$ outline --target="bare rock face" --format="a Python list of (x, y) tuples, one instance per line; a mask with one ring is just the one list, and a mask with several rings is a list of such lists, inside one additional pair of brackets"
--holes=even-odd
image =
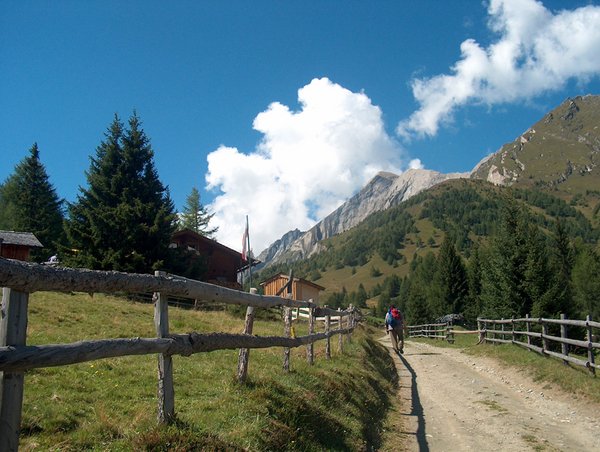
[[(406, 200), (420, 192), (446, 180), (463, 177), (468, 177), (468, 173), (459, 173), (443, 174), (435, 171), (420, 169), (412, 169), (398, 175), (387, 172), (379, 172), (365, 187), (308, 231), (301, 233), (297, 230), (289, 232), (261, 253), (258, 257), (267, 266), (277, 263), (290, 263), (308, 257), (319, 252), (321, 241), (341, 233), (357, 225), (372, 213), (390, 208)], [(295, 236), (293, 240), (288, 239)]]

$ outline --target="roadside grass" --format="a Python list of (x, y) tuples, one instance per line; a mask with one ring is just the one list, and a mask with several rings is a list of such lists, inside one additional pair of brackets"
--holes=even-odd
[(472, 335), (456, 334), (454, 345), (442, 340), (420, 339), (410, 339), (443, 348), (447, 347), (460, 349), (473, 356), (482, 356), (495, 359), (519, 372), (522, 372), (539, 382), (545, 383), (548, 389), (555, 388), (587, 401), (600, 404), (600, 379), (592, 376), (586, 368), (572, 365), (565, 365), (561, 360), (544, 356), (513, 344), (501, 344), (497, 345), (487, 344), (477, 345), (478, 335)]
[[(344, 355), (339, 354), (337, 337), (332, 338), (332, 360), (325, 361), (325, 341), (315, 343), (316, 365), (308, 366), (305, 347), (292, 349), (291, 372), (285, 374), (282, 369), (283, 350), (278, 348), (251, 351), (248, 382), (243, 387), (236, 383), (237, 349), (197, 354), (189, 357), (173, 356), (177, 423), (169, 427), (156, 426), (157, 358), (152, 355), (106, 359), (62, 367), (36, 369), (26, 373), (20, 450), (353, 450), (377, 449), (387, 408), (397, 385), (394, 365), (385, 348), (374, 340), (378, 332), (367, 326), (360, 326), (354, 333), (350, 342), (344, 342)], [(152, 305), (102, 295), (41, 293), (33, 293), (30, 298), (28, 344), (68, 343), (89, 339), (155, 336)], [(170, 307), (169, 312), (171, 332), (241, 332), (244, 320), (222, 311), (194, 311)], [(283, 323), (258, 319), (253, 332), (258, 335), (282, 335)], [(295, 323), (296, 335), (306, 334), (306, 323)]]

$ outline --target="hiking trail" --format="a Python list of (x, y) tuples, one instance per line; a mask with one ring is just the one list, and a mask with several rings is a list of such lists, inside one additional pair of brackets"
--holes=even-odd
[(489, 358), (470, 356), (457, 349), (439, 348), (429, 344), (406, 341), (403, 355), (398, 356), (392, 351), (389, 335), (379, 341), (389, 348), (399, 374), (399, 386), (380, 450), (402, 450), (401, 443), (407, 451), (465, 451), (474, 450), (517, 451), (581, 451), (600, 450), (600, 408), (553, 388), (548, 383), (536, 382), (526, 375)]

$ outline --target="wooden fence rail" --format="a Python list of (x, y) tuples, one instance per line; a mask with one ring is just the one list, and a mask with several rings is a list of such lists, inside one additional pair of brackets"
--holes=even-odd
[[(342, 311), (321, 307), (312, 302), (242, 292), (159, 272), (154, 275), (134, 274), (51, 267), (0, 258), (0, 285), (3, 289), (2, 306), (0, 321), (0, 451), (17, 450), (22, 409), (24, 378), (24, 371), (45, 367), (61, 366), (112, 357), (158, 354), (158, 422), (169, 423), (175, 419), (172, 355), (189, 356), (196, 353), (227, 349), (239, 349), (238, 378), (243, 382), (247, 373), (248, 354), (241, 351), (256, 348), (282, 347), (286, 350), (304, 345), (309, 346), (320, 340), (327, 340), (326, 355), (330, 359), (329, 337), (336, 335), (350, 335), (355, 325), (354, 309)], [(27, 314), (29, 293), (40, 290), (95, 293), (137, 293), (154, 292), (154, 319), (157, 337), (91, 340), (72, 343), (26, 346)], [(205, 301), (248, 306), (245, 334), (209, 333), (169, 334), (169, 328), (167, 295)], [(289, 312), (294, 308), (308, 308), (312, 317), (323, 316), (326, 320), (325, 332), (314, 333), (314, 325), (306, 336), (294, 337), (267, 336), (261, 337), (252, 335), (251, 319), (255, 308), (268, 308), (282, 307)], [(331, 315), (340, 318), (339, 328), (334, 330), (328, 328)], [(311, 346), (307, 350), (307, 359), (312, 363), (314, 359)], [(346, 328), (340, 321), (347, 317)], [(289, 353), (285, 365), (289, 370)]]
[(409, 337), (420, 337), (446, 340), (451, 343), (454, 343), (454, 330), (451, 322), (446, 322), (442, 323), (436, 323), (416, 325), (408, 325), (408, 331)]
[[(563, 313), (560, 319), (532, 318), (528, 316), (524, 318), (499, 319), (488, 319), (478, 318), (478, 328), (482, 335), (482, 340), (494, 344), (503, 343), (514, 344), (547, 356), (551, 356), (560, 359), (564, 362), (588, 368), (591, 374), (595, 376), (595, 372), (600, 366), (595, 361), (595, 351), (600, 349), (600, 342), (595, 342), (597, 337), (594, 333), (594, 329), (600, 329), (600, 322), (593, 321), (589, 315), (586, 320), (574, 320), (566, 319)], [(580, 327), (580, 332), (585, 331), (585, 339), (568, 338), (569, 327)], [(587, 356), (587, 360), (570, 355), (571, 351), (569, 346), (583, 349), (581, 354)], [(549, 334), (550, 325), (558, 325), (560, 329), (560, 336)], [(552, 349), (552, 343), (560, 344), (560, 352)], [(537, 328), (541, 331), (531, 331)]]

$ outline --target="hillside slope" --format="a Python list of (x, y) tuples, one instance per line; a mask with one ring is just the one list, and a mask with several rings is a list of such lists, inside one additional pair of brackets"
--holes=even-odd
[(527, 187), (537, 187), (543, 189), (554, 189), (569, 195), (581, 194), (591, 190), (600, 191), (600, 121), (600, 96), (589, 95), (567, 100), (546, 115), (513, 141), (504, 145), (495, 153), (480, 162), (471, 173), (471, 177), (485, 180), (497, 184)]
[[(436, 253), (446, 234), (451, 234), (459, 251), (468, 256), (474, 243), (486, 243), (488, 236), (494, 233), (498, 225), (503, 207), (510, 200), (514, 199), (531, 215), (531, 221), (547, 231), (552, 231), (557, 218), (561, 218), (570, 237), (579, 237), (583, 242), (596, 243), (598, 239), (598, 231), (580, 210), (550, 193), (534, 190), (498, 186), (484, 181), (473, 179), (460, 179), (447, 181), (420, 193), (404, 203), (370, 215), (361, 224), (322, 243), (322, 251), (304, 260), (291, 264), (296, 274), (306, 277), (327, 288), (325, 299), (329, 293), (343, 290), (355, 291), (361, 283), (369, 292), (392, 274), (403, 276), (408, 273), (410, 264), (416, 255), (423, 256), (430, 251)], [(259, 277), (267, 277), (271, 272), (288, 271), (290, 264), (280, 264), (264, 270)]]
[(308, 231), (301, 233), (297, 230), (289, 232), (261, 253), (258, 257), (267, 267), (272, 265), (290, 263), (312, 256), (321, 250), (320, 242), (348, 230), (357, 225), (372, 213), (384, 210), (399, 204), (426, 189), (447, 180), (468, 176), (468, 174), (459, 173), (443, 174), (435, 171), (419, 169), (411, 169), (399, 175), (387, 172), (380, 172), (359, 192)]

